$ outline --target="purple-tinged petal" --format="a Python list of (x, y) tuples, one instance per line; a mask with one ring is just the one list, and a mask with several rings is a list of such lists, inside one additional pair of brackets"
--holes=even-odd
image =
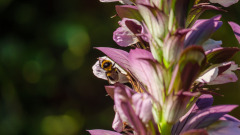
[(144, 5), (138, 5), (138, 7), (139, 11), (142, 16), (147, 27), (147, 28), (152, 35), (152, 37), (156, 40), (160, 40), (157, 38), (162, 38), (168, 32), (167, 23), (168, 23), (167, 16), (163, 12), (156, 8), (150, 6)]
[(109, 96), (113, 99), (114, 99), (114, 92), (115, 86), (109, 85), (110, 86), (105, 86), (105, 89)]
[(135, 19), (139, 21), (143, 20), (142, 19), (142, 18), (139, 12), (138, 13), (138, 8), (136, 6), (128, 5), (118, 5), (114, 8), (116, 8), (116, 11), (119, 17), (122, 18), (126, 18)]
[(206, 3), (206, 2), (198, 4), (196, 2), (198, 1), (195, 1), (196, 5), (194, 5), (192, 9), (190, 11), (188, 15), (187, 22), (186, 20), (187, 25), (186, 23), (187, 28), (191, 27), (195, 21), (199, 18), (201, 14), (205, 12), (207, 10), (212, 10), (225, 11), (220, 8), (215, 6), (214, 6), (209, 3)]
[(203, 129), (192, 129), (194, 130), (190, 130), (180, 134), (181, 135), (208, 135), (207, 131)]
[(210, 63), (214, 64), (218, 64), (229, 61), (236, 53), (240, 51), (240, 49), (236, 47), (226, 47), (224, 48), (216, 48), (211, 51), (213, 52), (209, 52), (207, 55), (207, 61)]
[(229, 24), (233, 30), (234, 33), (236, 38), (237, 38), (237, 39), (240, 44), (240, 26), (237, 24), (233, 22), (229, 22)]
[[(131, 50), (129, 54), (129, 60), (131, 64), (131, 70), (136, 77), (140, 81), (146, 86), (147, 86), (148, 91), (161, 105), (163, 97), (162, 99), (163, 94), (162, 92), (163, 86), (161, 69), (160, 68), (155, 61), (152, 55), (149, 51), (141, 49), (134, 49), (136, 50)], [(155, 64), (151, 64), (151, 62), (153, 63)]]
[(174, 124), (174, 123), (178, 122), (179, 118), (181, 118), (187, 111), (187, 109), (186, 109), (189, 102), (192, 97), (190, 96), (185, 96), (178, 94), (183, 92), (181, 91), (180, 91), (176, 94), (178, 95), (173, 94), (169, 95), (165, 100), (163, 107), (164, 108), (163, 115), (164, 118), (163, 119), (168, 123)]
[(197, 20), (191, 29), (193, 29), (187, 35), (185, 39), (184, 46), (186, 47), (192, 45), (202, 45), (206, 40), (210, 38), (210, 37), (222, 24), (222, 22), (218, 20), (220, 20), (221, 16), (219, 15), (207, 20)]
[(146, 124), (148, 123), (151, 118), (152, 120), (152, 104), (150, 96), (149, 96), (145, 93), (137, 93), (135, 94), (134, 94), (132, 98), (134, 107), (135, 107), (135, 111), (138, 116), (142, 121), (142, 122)]
[(211, 135), (239, 135), (240, 133), (240, 122), (224, 121), (219, 121), (211, 125), (207, 128), (208, 133)]
[(187, 121), (187, 122), (182, 130), (182, 132), (192, 129), (204, 128), (215, 122), (224, 115), (231, 111), (238, 106), (236, 105), (218, 105), (220, 106), (209, 107), (211, 108), (206, 108), (195, 113), (193, 117)]
[(236, 122), (240, 122), (240, 120), (239, 120), (236, 118), (230, 115), (226, 114), (224, 116), (219, 119), (222, 120), (223, 120)]
[(122, 0), (120, 0), (100, 0), (100, 2), (118, 2)]
[(138, 21), (134, 19), (123, 18), (121, 22), (120, 20), (120, 24), (119, 22), (120, 25), (128, 28), (133, 34), (138, 35), (142, 34), (143, 32), (143, 28), (142, 24)]
[(177, 0), (175, 4), (176, 9), (175, 10), (176, 18), (178, 25), (179, 28), (185, 28), (185, 25), (188, 13), (188, 9), (190, 1), (191, 0)]
[(150, 1), (148, 0), (136, 0), (136, 2), (137, 4), (148, 5), (150, 6)]
[(238, 0), (210, 0), (211, 3), (217, 3), (225, 7), (228, 7), (238, 2)]
[(134, 4), (129, 0), (100, 0), (100, 2), (119, 2), (125, 4)]
[(101, 51), (106, 54), (106, 55), (120, 66), (125, 70), (128, 71), (130, 68), (130, 64), (128, 60), (128, 52), (118, 49), (106, 47), (97, 47), (95, 48)]
[(140, 35), (140, 36), (144, 34), (143, 32), (144, 32), (143, 28), (141, 24), (141, 23), (134, 19), (123, 18), (119, 23), (121, 27), (120, 27), (115, 31), (114, 31), (113, 35), (113, 39), (119, 46), (126, 47), (135, 44), (140, 40), (138, 35)]
[(204, 94), (200, 96), (196, 103), (196, 107), (194, 109), (195, 111), (198, 110), (204, 109), (211, 106), (213, 103), (213, 96), (209, 94)]
[(86, 130), (92, 135), (123, 135), (121, 134), (113, 131), (103, 130), (99, 129), (96, 129), (92, 130)]
[(178, 65), (175, 68), (172, 75), (172, 79), (170, 84), (169, 87), (168, 93), (170, 93), (174, 91), (177, 93), (178, 90), (188, 91), (193, 82), (196, 78), (200, 71), (200, 67), (204, 65), (205, 65), (206, 60), (204, 51), (203, 51), (202, 47), (198, 46), (190, 46), (182, 52)]
[(177, 31), (174, 35), (168, 36), (165, 38), (164, 42), (163, 51), (163, 55), (165, 59), (169, 62), (174, 62), (178, 61), (179, 58), (183, 50), (184, 43), (184, 39), (186, 35), (189, 30), (185, 30), (184, 28), (184, 31)]
[(117, 86), (115, 90), (114, 100), (115, 102), (116, 110), (118, 113), (122, 121), (127, 122), (128, 125), (132, 127), (137, 134), (146, 134), (146, 130), (143, 124), (139, 118), (136, 114), (131, 104), (131, 98), (132, 95), (130, 90), (124, 86), (120, 84), (119, 85), (121, 86)]
[(120, 27), (115, 31), (114, 31), (113, 35), (113, 39), (119, 46), (123, 47), (127, 47), (131, 45), (136, 44), (138, 41), (137, 37), (127, 28), (125, 27)]
[(115, 112), (115, 116), (112, 124), (112, 128), (116, 131), (118, 132), (122, 132), (123, 130), (123, 123), (118, 113), (119, 112)]
[(238, 65), (233, 62), (229, 62), (227, 63), (223, 63), (223, 65), (219, 67), (218, 68), (218, 72), (216, 77), (214, 78), (209, 82), (207, 83), (210, 85), (222, 84), (231, 82), (235, 82), (239, 79), (238, 78), (234, 72), (232, 72), (238, 69)]
[(202, 94), (204, 95), (201, 95), (194, 105), (192, 107), (184, 116), (180, 118), (179, 122), (174, 125), (172, 129), (172, 134), (180, 134), (181, 131), (184, 127), (188, 120), (189, 120), (194, 116), (196, 112), (202, 109), (204, 109), (210, 107), (213, 103), (213, 99), (212, 95), (206, 94)]

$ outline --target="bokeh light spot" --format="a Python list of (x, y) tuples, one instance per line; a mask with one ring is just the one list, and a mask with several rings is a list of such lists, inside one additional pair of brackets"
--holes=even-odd
[(71, 70), (75, 70), (79, 68), (82, 64), (84, 60), (82, 56), (76, 56), (72, 53), (71, 52), (70, 50), (66, 50), (63, 54), (62, 57), (64, 66), (68, 69)]
[(81, 27), (72, 27), (74, 28), (69, 28), (66, 36), (68, 44), (69, 49), (74, 55), (78, 56), (82, 56), (88, 52), (89, 48), (90, 40), (88, 35), (86, 31)]
[(41, 68), (39, 63), (35, 61), (28, 61), (28, 62), (24, 64), (23, 69), (23, 76), (27, 82), (32, 83), (36, 83), (40, 80), (41, 76)]
[(43, 119), (42, 124), (42, 130), (45, 135), (72, 135), (77, 133), (80, 127), (79, 126), (78, 122), (72, 117), (68, 115), (61, 115), (59, 116), (48, 116)]

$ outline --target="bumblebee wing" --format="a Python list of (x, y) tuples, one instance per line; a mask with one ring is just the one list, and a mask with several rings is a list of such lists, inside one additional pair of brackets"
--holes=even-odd
[(93, 66), (92, 68), (93, 72), (94, 75), (99, 78), (106, 80), (108, 80), (108, 78), (106, 76), (106, 71), (100, 67), (100, 64), (98, 60)]

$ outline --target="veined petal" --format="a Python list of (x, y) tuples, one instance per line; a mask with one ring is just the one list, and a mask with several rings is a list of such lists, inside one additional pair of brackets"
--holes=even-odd
[[(159, 40), (159, 38), (162, 38), (168, 31), (167, 24), (168, 22), (167, 17), (163, 12), (156, 8), (149, 6), (140, 4), (138, 7), (139, 11), (142, 16), (147, 27), (149, 31), (152, 35), (151, 36), (155, 39), (153, 40)], [(157, 42), (159, 41), (155, 41)]]
[(131, 90), (125, 86), (118, 84), (120, 85), (116, 87), (115, 92), (114, 98), (116, 109), (122, 121), (127, 122), (134, 130), (137, 134), (145, 134), (147, 133), (145, 128), (143, 124), (139, 118), (136, 114), (131, 104), (131, 99), (133, 94), (132, 90)]
[(176, 18), (179, 28), (185, 28), (185, 25), (188, 13), (188, 9), (190, 2), (190, 0), (177, 0), (175, 4), (175, 8), (176, 8), (175, 10)]
[(126, 27), (122, 27), (118, 28), (115, 32), (114, 30), (113, 36), (113, 39), (118, 45), (123, 47), (127, 47), (131, 45), (136, 44), (138, 41), (137, 37)]
[(221, 64), (221, 63), (229, 61), (236, 53), (240, 51), (240, 49), (236, 47), (227, 47), (223, 48), (221, 47), (219, 48), (215, 48), (210, 52), (207, 53), (207, 61), (212, 64)]
[(211, 3), (217, 3), (225, 7), (228, 7), (238, 2), (238, 0), (210, 0)]
[(240, 26), (237, 24), (233, 22), (229, 22), (229, 24), (233, 30), (234, 33), (236, 38), (237, 38), (237, 39), (240, 44)]
[(144, 33), (143, 26), (142, 27), (141, 23), (134, 19), (123, 18), (119, 23), (120, 27), (115, 31), (114, 30), (113, 36), (113, 40), (119, 45), (123, 47), (126, 47), (137, 43), (138, 41), (139, 43), (139, 35), (144, 35), (143, 31)]
[(206, 108), (195, 113), (193, 117), (187, 121), (187, 122), (182, 130), (182, 132), (192, 129), (204, 128), (215, 122), (220, 118), (238, 106), (236, 105), (218, 105), (220, 106), (209, 107), (211, 108)]
[[(213, 5), (206, 3), (207, 0), (202, 0), (204, 1), (199, 0), (194, 2), (196, 3), (195, 4), (188, 14), (187, 20), (186, 23), (187, 28), (191, 27), (195, 21), (199, 18), (201, 14), (205, 12), (207, 10), (216, 10), (220, 11), (219, 10), (221, 11), (222, 9)], [(199, 3), (199, 4), (195, 2), (202, 2), (204, 3)]]
[(220, 64), (216, 67), (215, 67), (207, 72), (201, 76), (195, 81), (199, 82), (206, 83), (209, 85), (211, 85), (222, 84), (232, 82), (236, 82), (238, 79), (234, 72), (232, 72), (238, 69), (238, 65), (233, 62), (227, 62), (225, 63)]
[(123, 131), (123, 123), (118, 113), (119, 112), (115, 112), (115, 116), (112, 124), (112, 128), (116, 131), (119, 132)]
[(111, 85), (107, 86), (105, 86), (105, 89), (109, 96), (113, 99), (114, 99), (114, 92), (115, 86)]
[(174, 90), (176, 94), (179, 90), (188, 91), (192, 84), (195, 80), (199, 74), (201, 65), (202, 66), (205, 65), (206, 61), (206, 57), (202, 47), (198, 46), (190, 46), (182, 52), (180, 59), (172, 74), (172, 78), (168, 91), (168, 93), (172, 93)]
[(240, 122), (240, 120), (239, 120), (236, 118), (230, 115), (226, 114), (224, 116), (219, 119), (222, 120), (223, 120), (236, 122)]
[(147, 86), (148, 92), (162, 105), (163, 87), (162, 72), (160, 68), (155, 61), (152, 55), (149, 51), (141, 49), (134, 49), (136, 50), (131, 50), (129, 54), (129, 60), (131, 64), (131, 69), (136, 77), (137, 78), (146, 86)]
[(184, 48), (183, 49), (184, 45), (184, 39), (186, 35), (189, 30), (185, 30), (184, 32), (177, 31), (174, 35), (168, 36), (165, 38), (164, 42), (163, 51), (163, 55), (165, 59), (169, 62), (174, 62), (178, 61), (179, 58)]
[(201, 45), (217, 30), (222, 24), (222, 22), (218, 20), (220, 20), (221, 16), (219, 15), (207, 20), (197, 20), (191, 29), (192, 29), (186, 36), (184, 46), (186, 47), (190, 45)]
[(132, 0), (100, 0), (100, 2), (119, 2), (125, 4), (134, 4), (130, 1)]
[(207, 128), (207, 130), (209, 134), (210, 135), (239, 135), (240, 131), (240, 122), (226, 121), (219, 121), (211, 125)]
[(130, 65), (128, 59), (128, 52), (118, 49), (107, 47), (97, 47), (95, 48), (103, 52), (104, 53), (115, 62), (126, 71), (128, 71), (130, 69)]
[[(218, 69), (220, 70), (216, 78), (209, 82), (208, 84), (211, 85), (222, 84), (231, 82), (235, 82), (239, 79), (238, 78), (234, 72), (231, 72), (236, 70), (238, 69), (238, 65), (233, 62), (227, 62), (229, 63), (224, 63), (223, 66), (219, 67)], [(222, 71), (221, 72), (221, 67), (224, 70)]]
[(203, 129), (193, 129), (191, 130), (190, 130), (180, 134), (181, 135), (209, 135), (207, 131)]
[(122, 18), (126, 18), (135, 19), (139, 21), (143, 20), (142, 19), (142, 18), (139, 12), (138, 13), (138, 8), (136, 6), (128, 5), (116, 5), (116, 11), (119, 17)]
[(180, 118), (179, 122), (174, 125), (172, 129), (172, 134), (175, 135), (180, 134), (185, 125), (195, 114), (196, 113), (200, 110), (207, 108), (209, 108), (213, 103), (213, 99), (212, 95), (206, 94), (202, 94), (204, 95), (201, 95), (197, 101), (192, 107), (184, 116)]
[(152, 104), (150, 96), (149, 96), (145, 93), (138, 93), (134, 94), (132, 98), (133, 104), (135, 108), (135, 111), (138, 116), (142, 121), (142, 122), (146, 124), (150, 121), (149, 120), (153, 118), (152, 115)]
[(198, 78), (196, 81), (198, 82), (207, 83), (208, 84), (215, 79), (216, 79), (216, 78), (218, 75), (218, 70), (219, 72), (218, 67), (217, 67), (215, 68), (214, 68), (210, 70), (206, 73)]
[(113, 131), (103, 130), (99, 129), (96, 129), (92, 130), (86, 130), (92, 135), (123, 135), (121, 134)]

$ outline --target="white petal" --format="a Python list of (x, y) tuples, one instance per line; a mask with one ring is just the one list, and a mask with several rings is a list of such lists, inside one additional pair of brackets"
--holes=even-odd
[(210, 0), (211, 3), (217, 3), (225, 7), (228, 7), (238, 2), (238, 0)]
[(106, 76), (106, 71), (101, 68), (99, 64), (99, 61), (97, 61), (93, 66), (92, 68), (93, 72), (94, 75), (99, 78), (106, 80), (108, 80)]
[(210, 70), (206, 73), (197, 79), (198, 82), (207, 83), (211, 82), (213, 80), (217, 77), (218, 73), (218, 68), (217, 67)]
[(212, 50), (212, 49), (221, 47), (222, 43), (222, 41), (216, 41), (212, 39), (208, 39), (208, 40), (204, 42), (202, 46), (203, 46), (204, 51), (208, 51), (207, 52)]

